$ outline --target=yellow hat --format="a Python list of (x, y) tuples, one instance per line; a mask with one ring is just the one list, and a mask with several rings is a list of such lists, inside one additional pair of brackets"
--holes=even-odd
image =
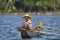
[(32, 17), (28, 14), (24, 14), (26, 15), (22, 16), (23, 18), (27, 17), (31, 18)]

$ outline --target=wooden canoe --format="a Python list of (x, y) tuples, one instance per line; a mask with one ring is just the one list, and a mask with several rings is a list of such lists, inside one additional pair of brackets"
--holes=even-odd
[(23, 28), (17, 28), (19, 29), (21, 33), (21, 37), (24, 38), (28, 38), (35, 37), (40, 35), (40, 30), (34, 29), (30, 30), (26, 30)]

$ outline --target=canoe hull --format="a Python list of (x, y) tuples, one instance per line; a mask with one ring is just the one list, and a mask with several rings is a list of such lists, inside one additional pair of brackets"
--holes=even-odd
[(21, 37), (24, 38), (29, 38), (39, 36), (41, 33), (40, 34), (41, 30), (40, 28), (38, 31), (38, 29), (26, 30), (24, 29), (26, 28), (21, 27), (17, 29), (21, 32)]
[(22, 30), (21, 33), (22, 38), (28, 38), (35, 37), (40, 35), (40, 32), (33, 32), (35, 31), (29, 32), (25, 30)]
[(21, 37), (24, 38), (30, 38), (30, 37), (27, 32), (28, 31), (22, 30), (21, 33)]

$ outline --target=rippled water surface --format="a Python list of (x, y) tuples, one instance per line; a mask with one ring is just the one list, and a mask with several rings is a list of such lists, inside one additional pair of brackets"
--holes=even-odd
[[(26, 39), (22, 39), (21, 36), (20, 32), (17, 30), (17, 26), (18, 27), (23, 25), (25, 20), (20, 16), (22, 15), (0, 15), (0, 40), (60, 40), (60, 36), (49, 35), (45, 34), (38, 36), (40, 37), (35, 37)], [(58, 15), (30, 15), (32, 16), (33, 28), (35, 28), (37, 22), (42, 22), (44, 26), (47, 26), (53, 28), (51, 27), (55, 28), (59, 28), (59, 29), (53, 30), (45, 28), (41, 31), (46, 32), (53, 33), (60, 34), (60, 30), (59, 31), (60, 28), (60, 16)]]

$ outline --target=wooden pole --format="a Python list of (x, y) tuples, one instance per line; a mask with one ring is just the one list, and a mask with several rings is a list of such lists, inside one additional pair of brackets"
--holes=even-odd
[(45, 32), (40, 32), (43, 34), (47, 34), (56, 36), (60, 36), (60, 34), (53, 33)]

